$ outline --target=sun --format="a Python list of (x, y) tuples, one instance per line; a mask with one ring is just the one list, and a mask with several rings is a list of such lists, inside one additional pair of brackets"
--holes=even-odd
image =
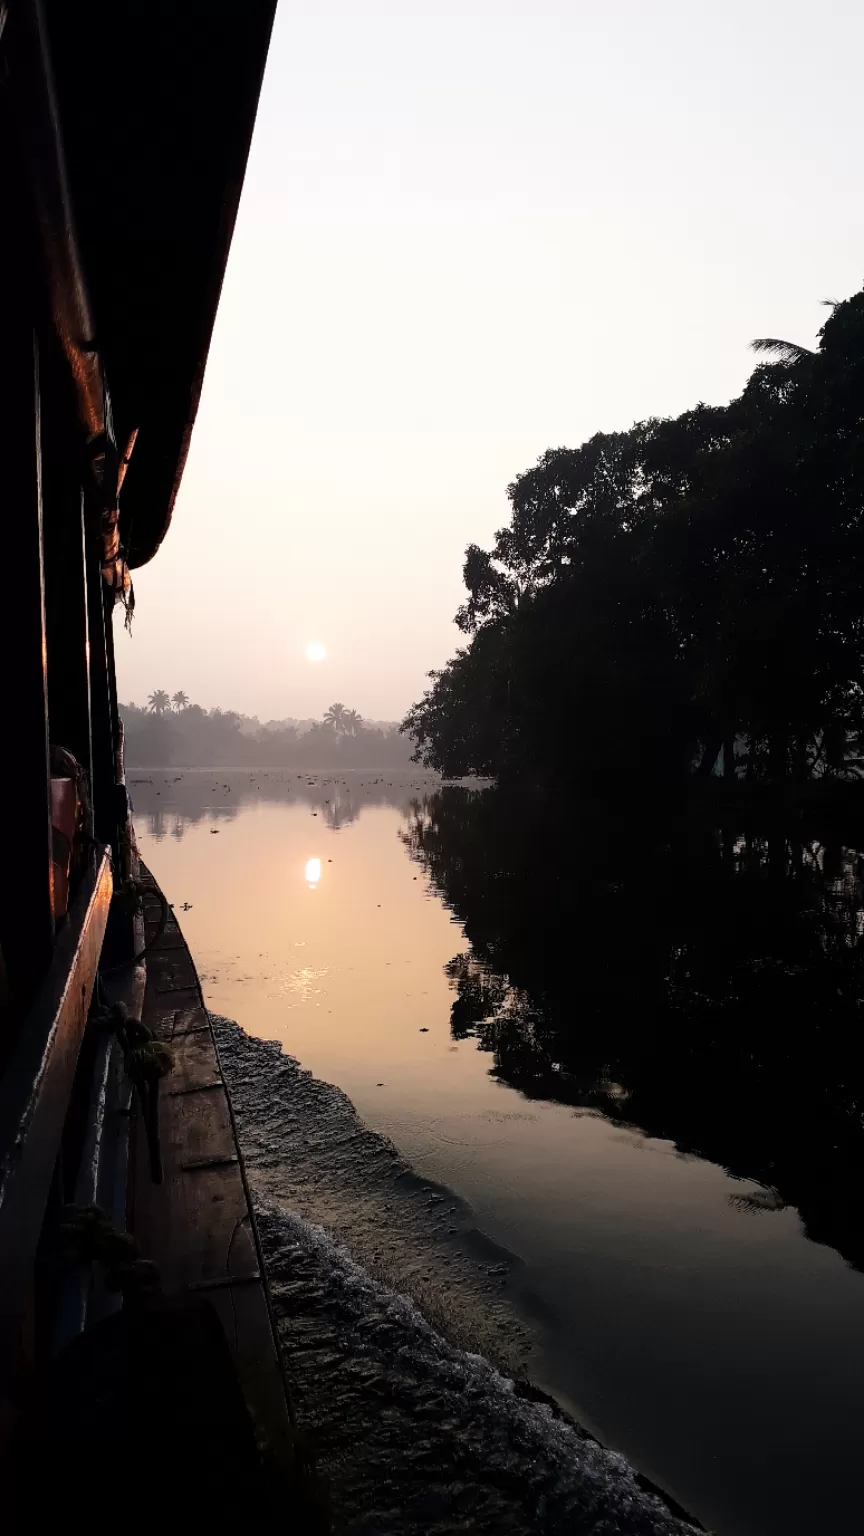
[(327, 653), (325, 646), (320, 642), (314, 641), (307, 644), (305, 652), (307, 659), (311, 662), (316, 663), (321, 662), (326, 659)]

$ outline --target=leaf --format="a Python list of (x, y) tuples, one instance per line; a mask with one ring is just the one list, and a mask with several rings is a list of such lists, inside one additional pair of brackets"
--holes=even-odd
[(795, 343), (774, 338), (758, 338), (751, 341), (751, 349), (755, 352), (774, 356), (780, 361), (792, 363), (815, 355), (812, 350)]

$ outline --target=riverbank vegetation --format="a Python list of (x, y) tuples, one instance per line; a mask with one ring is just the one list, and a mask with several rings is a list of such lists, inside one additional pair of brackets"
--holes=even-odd
[(772, 339), (753, 343), (760, 359), (741, 396), (721, 408), (700, 404), (675, 419), (650, 419), (622, 432), (597, 434), (579, 448), (550, 449), (508, 488), (512, 517), (489, 550), (470, 545), (463, 565), (467, 597), (456, 618), (467, 640), (403, 721), (402, 730), (417, 741), (417, 760), (446, 775), (481, 774), (521, 779), (566, 776), (603, 792), (638, 781), (669, 782), (714, 772), (771, 780), (859, 774), (864, 736), (864, 292), (832, 304), (814, 351)]
[(119, 706), (125, 730), (125, 756), (130, 767), (296, 767), (326, 771), (351, 768), (370, 770), (406, 770), (410, 765), (411, 744), (400, 734), (397, 724), (366, 723), (357, 711), (338, 703), (332, 704), (321, 721), (275, 721), (262, 725), (259, 721), (230, 710), (203, 709), (180, 690), (171, 697), (165, 690), (154, 690), (144, 708), (131, 703)]

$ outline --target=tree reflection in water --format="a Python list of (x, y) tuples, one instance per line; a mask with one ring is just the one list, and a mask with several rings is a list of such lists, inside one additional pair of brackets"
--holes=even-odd
[(496, 789), (473, 794), (446, 788), (414, 806), (402, 839), (464, 927), (471, 947), (446, 967), (455, 991), (450, 1024), (455, 1038), (473, 1037), (494, 1057), (494, 1073), (525, 1094), (588, 1107), (662, 1137), (774, 1192), (759, 1202), (740, 1200), (741, 1208), (797, 1206), (809, 1238), (835, 1247), (853, 1266), (864, 1270), (864, 1094), (861, 1071), (864, 973), (864, 824), (853, 829), (807, 820), (714, 823), (703, 816), (612, 815), (595, 807), (517, 800)]
[[(411, 792), (404, 780), (394, 780), (381, 774), (311, 775), (271, 770), (257, 773), (229, 771), (195, 772), (188, 770), (181, 774), (131, 778), (130, 784), (134, 805), (139, 817), (145, 817), (148, 834), (158, 842), (169, 834), (180, 842), (188, 829), (204, 821), (216, 823), (234, 821), (240, 809), (252, 802), (276, 804), (304, 804), (315, 810), (330, 829), (337, 830), (354, 822), (366, 807), (394, 804), (403, 805)], [(417, 775), (416, 788), (421, 788), (424, 775)]]

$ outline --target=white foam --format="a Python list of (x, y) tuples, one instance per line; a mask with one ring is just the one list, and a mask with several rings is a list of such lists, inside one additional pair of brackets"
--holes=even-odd
[[(297, 1128), (314, 1148), (313, 1186), (321, 1191), (330, 1133), (343, 1209), (346, 1179), (357, 1178), (358, 1200), (367, 1202), (370, 1170), (391, 1169), (395, 1150), (361, 1125), (344, 1094), (312, 1079), (274, 1045), (252, 1040), (228, 1020), (213, 1020), (240, 1131), (283, 1348), (300, 1424), (309, 1437), (334, 1499), (334, 1529), (369, 1536), (440, 1536), (465, 1529), (494, 1536), (512, 1532), (611, 1536), (692, 1536), (692, 1529), (673, 1515), (662, 1501), (640, 1486), (627, 1460), (584, 1436), (548, 1402), (532, 1400), (481, 1353), (459, 1347), (431, 1322), (413, 1299), (375, 1277), (322, 1224), (297, 1213)], [(290, 1123), (290, 1162), (284, 1127)]]

